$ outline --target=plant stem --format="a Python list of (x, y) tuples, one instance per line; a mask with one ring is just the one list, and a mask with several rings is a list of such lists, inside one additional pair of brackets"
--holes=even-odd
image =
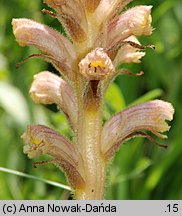
[(105, 173), (106, 165), (105, 160), (100, 150), (101, 145), (100, 140), (101, 136), (102, 120), (102, 115), (101, 108), (97, 99), (94, 100), (93, 97), (89, 104), (85, 107), (81, 113), (78, 128), (78, 142), (80, 149), (82, 155), (83, 161), (84, 178), (86, 183), (84, 189), (75, 190), (75, 195), (76, 199), (86, 199), (86, 200), (90, 199), (94, 200), (95, 199), (103, 199), (104, 193), (105, 177)]

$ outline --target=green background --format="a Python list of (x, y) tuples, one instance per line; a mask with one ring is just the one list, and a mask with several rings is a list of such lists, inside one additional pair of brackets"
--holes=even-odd
[[(145, 139), (141, 138), (134, 139), (124, 144), (118, 152), (108, 170), (106, 190), (106, 199), (182, 199), (182, 82), (182, 0), (160, 0), (156, 1), (152, 0), (138, 0), (129, 5), (138, 5), (142, 4), (153, 5), (152, 14), (154, 31), (152, 36), (138, 38), (143, 45), (152, 44), (156, 45), (156, 50), (147, 50), (141, 64), (137, 65), (133, 64), (129, 65), (125, 65), (129, 70), (136, 73), (143, 70), (146, 73), (141, 77), (119, 76), (109, 90), (105, 98), (104, 119), (108, 118), (113, 114), (133, 103), (138, 103), (152, 99), (159, 98), (171, 102), (175, 108), (175, 113), (174, 120), (170, 122), (171, 128), (170, 132), (168, 133), (169, 139), (163, 140), (156, 138), (159, 143), (168, 144), (167, 150), (156, 146)], [(33, 160), (29, 160), (22, 150), (23, 144), (20, 136), (24, 131), (28, 124), (45, 124), (58, 130), (66, 136), (71, 136), (70, 131), (63, 115), (55, 111), (55, 106), (48, 107), (34, 104), (30, 98), (28, 92), (33, 79), (33, 75), (43, 70), (54, 70), (50, 65), (40, 60), (32, 59), (25, 63), (18, 69), (16, 69), (16, 64), (29, 55), (38, 51), (31, 47), (19, 47), (14, 38), (12, 33), (11, 22), (12, 18), (24, 17), (33, 19), (61, 30), (61, 27), (57, 21), (40, 12), (41, 9), (46, 8), (42, 1), (14, 0), (1, 0), (0, 3), (0, 167), (8, 168), (17, 171), (32, 175), (37, 177), (67, 184), (64, 174), (51, 164), (39, 166), (35, 169), (32, 165)], [(0, 171), (0, 199), (66, 199), (70, 198), (69, 191), (65, 190), (60, 187), (50, 185), (42, 180), (38, 180)], [(42, 157), (36, 160), (44, 159), (47, 157)]]

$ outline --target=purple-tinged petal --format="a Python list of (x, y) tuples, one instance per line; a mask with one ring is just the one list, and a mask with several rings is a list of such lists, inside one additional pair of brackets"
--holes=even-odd
[(119, 16), (113, 19), (109, 24), (108, 31), (108, 35), (107, 46), (111, 47), (118, 43), (118, 42), (122, 41), (131, 36), (134, 35), (134, 36), (149, 35), (152, 33), (151, 20), (152, 22), (151, 14), (151, 10), (152, 6), (137, 6), (135, 7), (130, 9), (125, 12)]
[(27, 128), (26, 132), (22, 135), (22, 137), (25, 143), (24, 149), (24, 153), (27, 154), (31, 158), (37, 157), (44, 154), (48, 154), (48, 155), (52, 156), (56, 164), (62, 168), (66, 173), (69, 180), (72, 185), (73, 188), (77, 187), (79, 188), (83, 187), (85, 183), (79, 170), (78, 169), (79, 164), (81, 160), (80, 155), (74, 145), (57, 132), (45, 126), (41, 125), (32, 125)]
[(154, 100), (149, 102), (148, 102), (137, 105), (124, 110), (114, 116), (104, 125), (102, 133), (102, 151), (106, 158), (110, 158), (117, 151), (118, 147), (137, 131), (145, 130), (149, 131), (162, 138), (166, 138), (167, 136), (160, 133), (167, 132), (170, 128), (166, 122), (166, 120), (171, 121), (173, 117), (174, 111), (173, 107), (170, 103), (159, 100)]
[(29, 19), (21, 18), (23, 19), (13, 19), (12, 23), (13, 27), (13, 31), (16, 38), (16, 39), (21, 46), (33, 46), (52, 57), (55, 61), (59, 62), (63, 62), (69, 66), (70, 67), (76, 58), (76, 54), (71, 42), (59, 33), (51, 28), (45, 25), (41, 24)]
[(96, 21), (99, 26), (107, 20), (109, 20), (113, 17), (120, 11), (128, 4), (133, 0), (113, 0), (101, 0), (100, 3), (95, 12)]
[(30, 95), (34, 102), (44, 104), (57, 104), (60, 109), (66, 114), (66, 116), (71, 124), (73, 128), (76, 124), (76, 117), (77, 115), (75, 109), (76, 111), (76, 106), (75, 102), (74, 97), (70, 88), (66, 82), (60, 77), (50, 72), (46, 71), (44, 71), (34, 76), (34, 80), (30, 89)]

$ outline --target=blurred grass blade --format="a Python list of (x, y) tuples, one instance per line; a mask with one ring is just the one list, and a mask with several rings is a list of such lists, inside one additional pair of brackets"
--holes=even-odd
[(152, 165), (152, 161), (150, 159), (146, 158), (142, 158), (141, 161), (140, 159), (136, 165), (136, 168), (134, 170), (127, 174), (125, 174), (115, 177), (115, 179), (112, 179), (112, 180), (111, 184), (120, 183), (118, 184), (125, 182), (123, 181), (128, 181), (128, 180), (140, 177), (143, 172), (149, 167)]
[(13, 174), (19, 176), (31, 179), (37, 180), (47, 184), (61, 188), (67, 190), (71, 191), (71, 188), (68, 186), (63, 184), (48, 180), (37, 177), (27, 174), (14, 170), (13, 170), (6, 168), (0, 167), (0, 171), (5, 172), (9, 174)]
[(139, 104), (145, 102), (155, 99), (161, 96), (163, 92), (161, 89), (155, 89), (145, 94), (127, 106), (131, 106)]
[(175, 1), (168, 0), (158, 5), (160, 6), (156, 7), (158, 8), (154, 10), (153, 15), (153, 23), (155, 23), (163, 16), (164, 16), (165, 13), (166, 15), (167, 11), (168, 11), (172, 8), (174, 7), (175, 3)]

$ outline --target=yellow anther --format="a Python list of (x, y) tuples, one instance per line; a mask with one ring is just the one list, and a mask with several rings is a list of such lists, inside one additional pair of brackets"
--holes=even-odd
[(113, 65), (111, 60), (103, 48), (95, 48), (97, 49), (93, 50), (84, 57), (79, 63), (79, 70), (82, 75), (87, 79), (90, 80), (102, 80), (106, 78), (107, 78), (108, 74), (113, 73), (115, 69), (114, 70), (114, 65)]
[(41, 144), (42, 140), (40, 140), (34, 137), (31, 137), (31, 140), (32, 144), (38, 145)]
[(98, 60), (97, 61), (91, 62), (90, 65), (92, 67), (99, 67), (104, 68), (105, 66), (103, 62), (104, 61)]

